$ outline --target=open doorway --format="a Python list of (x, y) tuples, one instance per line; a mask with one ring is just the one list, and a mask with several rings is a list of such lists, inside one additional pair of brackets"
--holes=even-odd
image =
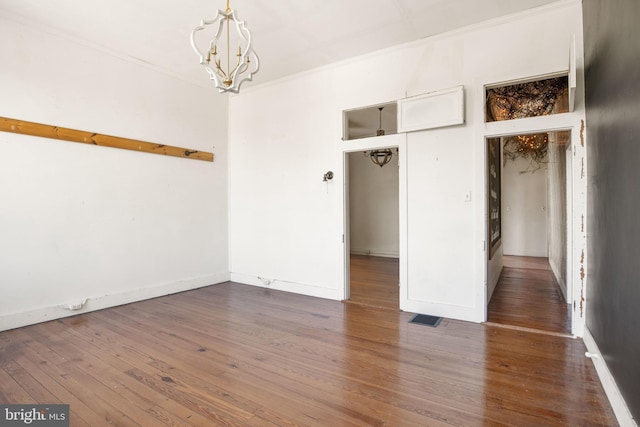
[(345, 153), (347, 184), (346, 188), (347, 222), (346, 256), (348, 269), (347, 294), (346, 302), (395, 310), (399, 310), (399, 192), (398, 147)]
[(571, 193), (571, 131), (555, 131), (493, 138), (488, 141), (489, 145), (498, 141), (500, 149), (500, 172), (499, 211), (501, 246), (497, 256), (501, 256), (504, 267), (488, 303), (487, 322), (514, 327), (520, 327), (561, 334), (570, 334), (572, 325), (570, 272), (572, 200)]

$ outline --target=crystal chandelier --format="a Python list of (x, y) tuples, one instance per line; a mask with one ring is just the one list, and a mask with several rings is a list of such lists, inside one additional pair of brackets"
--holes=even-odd
[[(191, 45), (200, 58), (200, 62), (204, 67), (220, 93), (227, 92), (238, 93), (242, 83), (247, 80), (251, 81), (253, 77), (259, 70), (259, 58), (253, 50), (250, 31), (246, 27), (244, 21), (239, 21), (235, 10), (231, 9), (227, 0), (225, 11), (219, 10), (213, 20), (204, 20), (191, 32)], [(204, 51), (198, 47), (197, 33), (208, 29), (212, 31), (212, 35), (208, 41)]]

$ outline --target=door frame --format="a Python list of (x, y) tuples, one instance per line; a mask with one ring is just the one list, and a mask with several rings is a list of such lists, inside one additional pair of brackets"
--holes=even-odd
[[(488, 138), (497, 138), (516, 135), (557, 131), (571, 131), (570, 143), (567, 149), (571, 154), (566, 161), (567, 170), (565, 176), (567, 187), (567, 238), (566, 247), (567, 253), (571, 255), (567, 257), (567, 303), (572, 305), (571, 316), (571, 334), (575, 336), (582, 336), (584, 328), (584, 290), (586, 238), (583, 222), (579, 222), (579, 218), (585, 219), (586, 213), (586, 182), (584, 174), (584, 123), (582, 119), (579, 125), (573, 124), (568, 119), (575, 113), (566, 113), (553, 116), (547, 116), (498, 122), (487, 123), (484, 129), (491, 130), (483, 135), (484, 167), (483, 179), (486, 192), (487, 179), (486, 162), (486, 146)], [(489, 298), (488, 291), (489, 271), (488, 265), (489, 260), (485, 252), (484, 271), (485, 276), (484, 297), (484, 320), (486, 323)], [(485, 202), (483, 219), (486, 225), (488, 206), (485, 196)], [(484, 236), (484, 242), (490, 241), (485, 225)], [(578, 277), (577, 271), (581, 272)], [(575, 279), (581, 277), (580, 281)]]
[[(566, 212), (567, 242), (573, 242), (573, 234), (574, 236), (573, 224), (575, 220), (573, 213), (573, 194), (574, 190), (573, 185), (573, 154), (576, 143), (571, 138), (566, 148), (565, 167), (566, 203)], [(574, 295), (575, 289), (572, 285), (574, 281), (573, 276), (573, 270), (572, 266), (573, 262), (572, 251), (573, 245), (567, 244), (566, 251), (567, 249), (566, 257), (567, 261), (566, 270), (566, 300), (569, 305), (574, 299)], [(572, 314), (572, 330), (574, 319)]]
[(342, 276), (344, 281), (343, 286), (343, 300), (348, 300), (350, 296), (350, 254), (349, 179), (349, 172), (348, 157), (350, 153), (389, 148), (398, 150), (398, 170), (399, 186), (398, 190), (399, 228), (399, 284), (400, 290), (399, 307), (402, 311), (406, 305), (407, 297), (407, 268), (406, 253), (407, 237), (406, 232), (407, 228), (406, 189), (406, 133), (389, 135), (345, 141), (341, 149), (342, 167), (342, 211), (343, 233), (342, 238), (343, 248), (342, 259), (343, 267)]

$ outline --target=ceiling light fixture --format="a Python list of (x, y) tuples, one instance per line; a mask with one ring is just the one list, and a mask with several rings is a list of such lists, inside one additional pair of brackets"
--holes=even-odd
[[(368, 154), (373, 163), (381, 167), (382, 167), (390, 162), (393, 154), (391, 149), (380, 149), (376, 150), (373, 150)], [(382, 127), (382, 111), (384, 107), (378, 107), (379, 113), (379, 127), (377, 131), (377, 136), (385, 136), (385, 131)]]
[(392, 158), (392, 154), (393, 154), (391, 149), (380, 149), (376, 150), (372, 150), (369, 155), (369, 156), (373, 163), (381, 167), (382, 167), (390, 162)]
[[(246, 27), (244, 21), (239, 21), (235, 10), (230, 9), (229, 0), (226, 1), (226, 11), (218, 10), (214, 20), (204, 20), (191, 32), (191, 45), (200, 58), (200, 62), (204, 67), (214, 82), (220, 93), (227, 92), (238, 93), (242, 83), (247, 80), (251, 81), (253, 77), (259, 70), (259, 58), (253, 50), (250, 31)], [(196, 33), (205, 30), (207, 26), (212, 26), (213, 34), (207, 43), (206, 54), (197, 46)], [(237, 46), (232, 53), (231, 46)], [(232, 26), (236, 31), (231, 31)]]

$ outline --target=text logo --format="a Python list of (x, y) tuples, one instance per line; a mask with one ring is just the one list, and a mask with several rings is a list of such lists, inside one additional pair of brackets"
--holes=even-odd
[(56, 404), (46, 405), (0, 404), (0, 427), (23, 426), (52, 427), (69, 427), (69, 405), (65, 404)]

